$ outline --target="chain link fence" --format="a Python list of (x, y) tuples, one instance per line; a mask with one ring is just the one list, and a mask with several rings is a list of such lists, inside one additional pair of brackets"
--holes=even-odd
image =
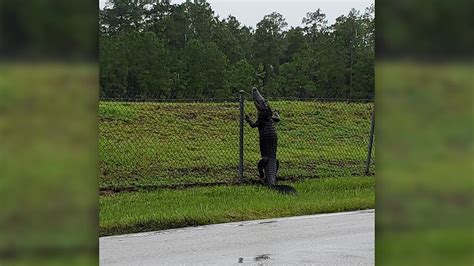
[[(240, 157), (240, 99), (236, 98), (179, 100), (144, 100), (102, 99), (99, 104), (99, 125), (100, 187), (101, 191), (117, 191), (143, 188), (172, 187), (194, 185), (229, 184), (258, 179), (257, 162), (260, 158), (258, 135), (258, 130), (244, 124), (243, 137), (243, 180), (240, 179), (239, 163)], [(371, 116), (374, 106), (371, 101), (359, 101), (310, 99), (270, 98), (269, 102), (273, 110), (278, 110), (282, 120), (276, 124), (279, 139), (277, 156), (280, 161), (279, 180), (294, 180), (308, 178), (372, 175), (375, 171), (373, 151), (367, 173), (366, 167), (371, 129)], [(241, 102), (245, 107), (245, 113), (256, 119), (256, 112), (253, 103), (248, 99)]]

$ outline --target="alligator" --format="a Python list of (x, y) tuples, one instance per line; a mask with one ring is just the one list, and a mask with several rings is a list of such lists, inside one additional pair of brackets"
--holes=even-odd
[(280, 117), (277, 111), (273, 112), (267, 100), (264, 99), (256, 87), (252, 87), (252, 95), (253, 101), (257, 110), (258, 119), (254, 122), (250, 119), (249, 115), (244, 115), (251, 128), (258, 127), (259, 133), (259, 141), (261, 157), (257, 165), (260, 179), (265, 185), (282, 193), (296, 193), (295, 189), (289, 186), (281, 185), (276, 185), (277, 175), (279, 168), (279, 161), (277, 158), (277, 150), (278, 138), (274, 123), (279, 122), (280, 121)]

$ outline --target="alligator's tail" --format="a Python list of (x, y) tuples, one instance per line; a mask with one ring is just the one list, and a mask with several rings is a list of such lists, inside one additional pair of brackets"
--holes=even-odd
[(284, 185), (270, 185), (269, 187), (274, 190), (278, 191), (279, 193), (286, 194), (296, 194), (296, 189), (290, 186)]

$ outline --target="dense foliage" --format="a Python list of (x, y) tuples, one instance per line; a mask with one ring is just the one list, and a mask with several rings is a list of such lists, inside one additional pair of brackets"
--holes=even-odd
[(97, 61), (97, 25), (98, 21), (97, 0), (66, 1), (62, 0), (25, 0), (11, 1), (0, 1), (0, 58), (10, 60), (34, 59), (38, 60), (51, 59), (55, 61), (59, 59)]
[(143, 1), (113, 0), (100, 13), (100, 28), (99, 47), (101, 71), (100, 78), (101, 97), (150, 97), (165, 98), (220, 97), (236, 96), (237, 91), (255, 86), (261, 87), (266, 94), (273, 96), (371, 99), (374, 95), (374, 6), (369, 7), (363, 14), (353, 8), (348, 15), (339, 16), (333, 25), (328, 25), (325, 14), (318, 10), (309, 13), (302, 19), (303, 27), (288, 27), (283, 15), (275, 12), (263, 17), (255, 29), (243, 25), (233, 16), (222, 19), (215, 15), (209, 3), (199, 0), (175, 4), (164, 1), (148, 5)]
[(474, 27), (474, 18), (473, 14), (474, 6), (474, 0), (459, 0), (454, 2), (442, 0), (403, 0), (391, 1), (385, 0), (377, 2), (377, 54), (378, 58), (391, 59), (401, 57), (437, 61), (444, 60), (451, 61), (456, 60), (471, 61), (474, 57), (474, 35), (471, 31)]

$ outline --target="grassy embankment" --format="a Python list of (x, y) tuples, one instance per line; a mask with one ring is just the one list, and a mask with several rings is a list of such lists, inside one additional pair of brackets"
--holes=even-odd
[[(99, 144), (101, 172), (100, 177), (101, 189), (194, 183), (203, 183), (225, 181), (234, 181), (237, 177), (239, 126), (238, 103), (143, 103), (101, 102), (99, 107), (100, 135)], [(277, 125), (279, 136), (278, 156), (281, 162), (279, 177), (286, 180), (290, 179), (364, 175), (364, 170), (370, 126), (370, 114), (374, 104), (368, 103), (273, 101), (272, 106), (280, 112), (282, 119)], [(259, 158), (258, 137), (257, 130), (245, 125), (245, 178), (256, 178), (256, 163)], [(246, 102), (246, 113), (255, 114), (253, 104)]]

